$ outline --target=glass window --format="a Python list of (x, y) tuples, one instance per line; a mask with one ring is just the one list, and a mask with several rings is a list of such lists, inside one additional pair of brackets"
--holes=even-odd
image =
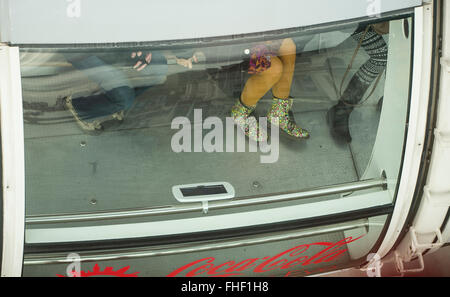
[[(27, 252), (40, 254), (47, 249), (62, 252), (68, 243), (81, 247), (83, 242), (96, 242), (99, 247), (110, 241), (128, 239), (136, 245), (146, 245), (151, 237), (154, 243), (180, 242), (259, 234), (263, 232), (317, 227), (320, 223), (364, 219), (357, 213), (363, 209), (377, 212), (364, 218), (381, 216), (382, 227), (393, 204), (401, 166), (409, 100), (412, 38), (405, 28), (412, 30), (412, 16), (380, 22), (352, 23), (306, 29), (293, 29), (239, 37), (158, 44), (70, 47), (21, 47), (21, 62), (25, 132), (27, 233)], [(354, 259), (363, 258), (375, 244), (381, 231), (365, 237), (364, 251), (353, 250)], [(346, 238), (342, 229), (336, 236), (335, 242)], [(151, 273), (164, 275), (169, 267)], [(275, 242), (262, 246), (275, 250)], [(295, 243), (283, 241), (286, 248)]]

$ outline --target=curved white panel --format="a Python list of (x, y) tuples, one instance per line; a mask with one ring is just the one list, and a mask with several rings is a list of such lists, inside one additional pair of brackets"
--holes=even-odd
[(421, 5), (422, 0), (318, 0), (314, 1), (298, 0), (249, 0), (245, 1), (235, 0), (222, 1), (214, 0), (192, 0), (188, 1), (172, 0), (157, 1), (139, 0), (120, 1), (98, 0), (0, 0), (0, 41), (16, 44), (77, 43), (97, 43), (172, 40), (261, 32), (279, 29), (307, 26), (364, 17), (375, 17), (382, 13), (399, 10)]

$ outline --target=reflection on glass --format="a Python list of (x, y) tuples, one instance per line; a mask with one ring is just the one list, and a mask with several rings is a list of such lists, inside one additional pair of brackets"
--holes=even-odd
[[(26, 154), (27, 215), (90, 212), (170, 205), (178, 203), (171, 194), (171, 186), (226, 181), (233, 185), (237, 197), (242, 198), (301, 190), (314, 187), (352, 182), (360, 179), (368, 165), (377, 136), (384, 93), (384, 73), (388, 64), (389, 22), (374, 25), (362, 24), (352, 27), (335, 28), (328, 32), (301, 34), (270, 40), (243, 39), (239, 42), (184, 48), (174, 48), (34, 49), (21, 48)], [(268, 144), (270, 151), (250, 147), (254, 141)], [(262, 163), (260, 156), (270, 154), (276, 157), (273, 162)], [(273, 128), (279, 131), (280, 138), (271, 138)]]

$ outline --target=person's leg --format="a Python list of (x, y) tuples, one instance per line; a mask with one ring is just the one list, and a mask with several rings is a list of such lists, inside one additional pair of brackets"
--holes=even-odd
[(363, 36), (364, 32), (357, 32), (351, 36), (356, 40), (354, 41), (360, 42), (362, 37), (365, 36), (361, 44), (361, 46), (370, 57), (370, 58), (365, 64), (361, 66), (357, 73), (355, 75), (362, 84), (364, 84), (366, 91), (369, 86), (379, 75), (386, 68), (388, 55), (388, 47), (383, 37), (379, 34), (371, 27), (370, 27), (366, 34)]
[(251, 76), (246, 83), (239, 99), (232, 108), (231, 115), (237, 124), (248, 137), (256, 141), (263, 141), (267, 140), (267, 134), (261, 130), (255, 117), (251, 115), (255, 109), (258, 102), (279, 80), (283, 72), (282, 63), (280, 59), (274, 56), (271, 59), (271, 66), (263, 72)]
[[(298, 138), (308, 138), (310, 133), (297, 125), (293, 116), (292, 109), (293, 101), (290, 97), (290, 93), (295, 69), (296, 55), (297, 53), (296, 46), (292, 39), (288, 38), (283, 40), (278, 53), (283, 65), (283, 72), (278, 82), (272, 88), (273, 99), (272, 106), (268, 114), (268, 121), (280, 127), (280, 129), (289, 135)], [(278, 122), (274, 120), (278, 118)]]
[(382, 36), (381, 37), (371, 26), (364, 36), (365, 28), (360, 27), (352, 36), (357, 42), (361, 42), (361, 38), (363, 38), (361, 45), (369, 56), (369, 60), (363, 65), (351, 79), (337, 105), (333, 106), (328, 113), (328, 119), (330, 123), (332, 135), (348, 142), (352, 140), (349, 129), (349, 117), (355, 106), (362, 100), (364, 95), (372, 83), (386, 68), (388, 55), (388, 47)]
[(288, 38), (289, 39), (284, 39), (279, 49), (278, 56), (282, 62), (283, 66), (283, 71), (281, 76), (278, 82), (274, 85), (272, 89), (272, 93), (276, 98), (285, 99), (289, 98), (294, 73), (295, 69), (296, 55), (296, 46), (292, 39)]
[(124, 73), (115, 67), (111, 65), (106, 64), (102, 59), (97, 56), (90, 56), (84, 58), (71, 61), (74, 67), (84, 72), (90, 79), (98, 84), (104, 90), (103, 94), (86, 97), (77, 98), (73, 98), (71, 102), (75, 111), (82, 120), (92, 119), (111, 115), (130, 108), (134, 101), (136, 95)]
[(248, 80), (245, 85), (241, 95), (241, 101), (244, 105), (248, 107), (252, 107), (256, 106), (258, 101), (279, 81), (283, 73), (283, 64), (278, 57), (271, 57), (271, 67), (264, 71), (264, 72), (252, 75)]
[(131, 88), (127, 86), (115, 88), (102, 94), (89, 96), (90, 97), (83, 97), (72, 99), (72, 104), (74, 108), (81, 120), (90, 120), (111, 115), (130, 109), (134, 101), (135, 95), (135, 91)]

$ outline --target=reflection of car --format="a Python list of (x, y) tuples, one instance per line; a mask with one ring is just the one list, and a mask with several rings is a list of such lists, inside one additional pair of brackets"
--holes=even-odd
[[(391, 1), (373, 15), (366, 1), (341, 1), (323, 0), (305, 5), (289, 1), (290, 11), (269, 23), (256, 19), (251, 25), (245, 15), (247, 3), (235, 4), (243, 10), (235, 11), (230, 1), (220, 9), (206, 6), (174, 22), (163, 17), (175, 1), (166, 1), (160, 5), (161, 12), (152, 18), (135, 16), (123, 19), (130, 6), (116, 5), (107, 16), (100, 0), (86, 9), (76, 6), (79, 1), (56, 2), (47, 7), (35, 1), (0, 1), (0, 55), (0, 108), (1, 112), (3, 213), (2, 276), (66, 275), (67, 270), (96, 271), (100, 276), (104, 267), (113, 267), (115, 272), (129, 265), (129, 275), (139, 271), (139, 276), (303, 276), (354, 267), (373, 268), (382, 261), (394, 261), (402, 274), (409, 271), (404, 264), (440, 248), (450, 241), (448, 168), (450, 127), (447, 118), (449, 92), (450, 12), (448, 1), (437, 1), (427, 4), (413, 0)], [(272, 164), (261, 164), (258, 157), (265, 152), (242, 151), (226, 150), (227, 138), (221, 151), (207, 152), (193, 142), (193, 152), (174, 152), (171, 148), (173, 119), (181, 117), (192, 124), (193, 138), (209, 136), (195, 132), (194, 110), (202, 110), (204, 119), (214, 117), (223, 123), (249, 75), (245, 70), (246, 52), (254, 44), (291, 37), (297, 48), (296, 68), (292, 90), (296, 119), (313, 131), (310, 140), (299, 142), (279, 138), (279, 160)], [(89, 135), (78, 129), (72, 116), (60, 103), (62, 98), (95, 98), (106, 91), (89, 73), (76, 69), (65, 58), (67, 52), (85, 55), (112, 56), (118, 61), (110, 63), (128, 77), (136, 98), (123, 123), (105, 130), (101, 135)], [(339, 99), (346, 72), (354, 75), (369, 57), (350, 36), (360, 24), (373, 24), (389, 21), (389, 33), (384, 38), (389, 46), (388, 65), (381, 79), (366, 90), (367, 100), (355, 106), (349, 120), (352, 143), (340, 143), (331, 137), (326, 121), (327, 112)], [(163, 52), (167, 57), (168, 75), (154, 83), (151, 76), (137, 75), (122, 57), (137, 49)], [(171, 62), (171, 55), (201, 51), (206, 58), (189, 70)], [(263, 114), (270, 102), (266, 96), (256, 111)], [(110, 88), (122, 87), (122, 80), (107, 79)], [(41, 10), (54, 12), (52, 20), (38, 17)], [(140, 8), (148, 5), (146, 1), (134, 0)], [(191, 9), (178, 1), (178, 9)]]

